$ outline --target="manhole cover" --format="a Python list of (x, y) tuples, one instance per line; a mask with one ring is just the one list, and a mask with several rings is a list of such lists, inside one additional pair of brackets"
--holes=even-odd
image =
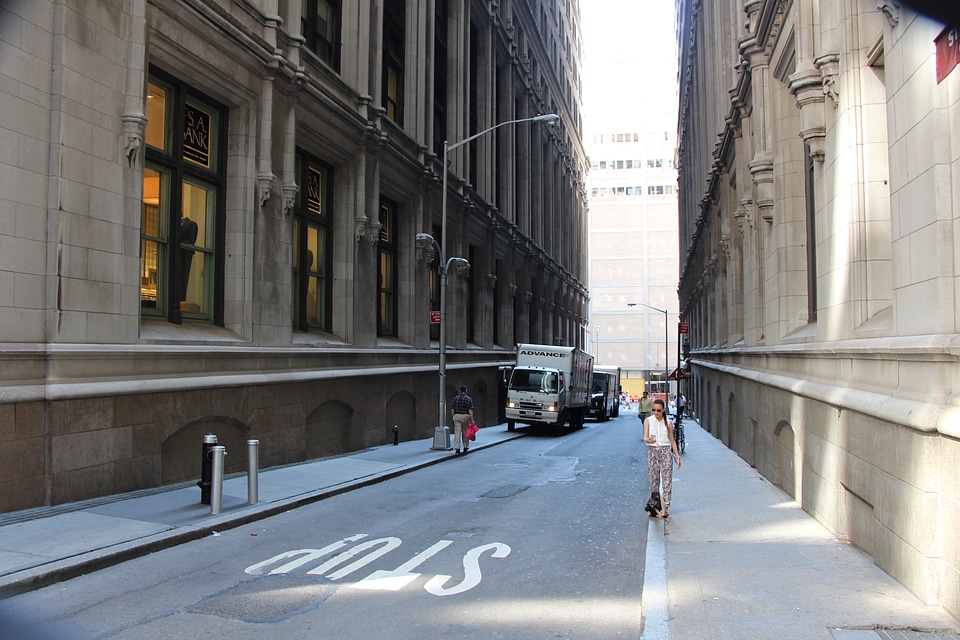
[(284, 575), (285, 576), (267, 576), (235, 586), (198, 603), (190, 608), (190, 612), (212, 615), (246, 622), (261, 623), (274, 623), (309, 611), (318, 606), (335, 591), (336, 585), (310, 578)]
[(529, 485), (523, 485), (511, 484), (509, 485), (504, 485), (493, 489), (481, 495), (484, 498), (507, 498), (512, 497), (521, 493), (529, 488)]

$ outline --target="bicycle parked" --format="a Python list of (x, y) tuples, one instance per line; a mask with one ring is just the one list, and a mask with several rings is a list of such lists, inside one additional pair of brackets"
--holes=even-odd
[(682, 423), (682, 413), (678, 410), (675, 416), (674, 425), (674, 437), (677, 444), (678, 450), (681, 455), (685, 453), (685, 438), (684, 429)]

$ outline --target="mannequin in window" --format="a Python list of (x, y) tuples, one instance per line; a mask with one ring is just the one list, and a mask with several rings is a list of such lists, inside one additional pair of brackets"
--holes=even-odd
[(312, 250), (307, 250), (307, 266), (306, 264), (308, 282), (305, 314), (307, 323), (313, 323), (317, 322), (317, 298), (315, 288), (310, 286), (310, 275), (314, 261), (314, 255)]
[(187, 217), (181, 217), (180, 240), (181, 246), (180, 250), (181, 264), (181, 283), (179, 300), (182, 302), (186, 300), (186, 293), (194, 254), (194, 250), (185, 247), (182, 245), (194, 245), (198, 236), (198, 226), (196, 222)]

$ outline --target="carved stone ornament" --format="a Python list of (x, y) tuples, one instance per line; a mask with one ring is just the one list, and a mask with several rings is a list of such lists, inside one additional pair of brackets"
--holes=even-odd
[(740, 201), (740, 208), (736, 210), (733, 214), (738, 226), (741, 235), (746, 235), (747, 225), (751, 228), (753, 227), (753, 201), (748, 198)]
[(382, 226), (380, 223), (379, 218), (375, 219), (371, 219), (368, 224), (369, 232), (366, 236), (369, 246), (374, 248), (379, 240)]
[(839, 106), (839, 92), (837, 86), (837, 80), (839, 72), (839, 54), (835, 53), (831, 53), (820, 57), (815, 61), (815, 65), (820, 71), (822, 78), (823, 92), (826, 97), (829, 98), (835, 108)]
[(511, 283), (508, 287), (509, 296), (512, 298), (515, 297), (518, 289), (516, 285)]
[(283, 212), (285, 216), (289, 216), (295, 205), (296, 201), (296, 197), (299, 191), (299, 186), (295, 183), (287, 183), (282, 185), (283, 201)]
[(276, 177), (273, 173), (260, 173), (257, 178), (259, 202), (261, 209), (269, 199), (271, 195), (273, 183)]
[(731, 256), (731, 247), (732, 245), (730, 236), (723, 236), (719, 241), (719, 245), (722, 255), (726, 261), (729, 261)]
[(877, 9), (883, 13), (887, 18), (891, 25), (895, 27), (899, 23), (900, 17), (900, 6), (898, 0), (877, 0)]
[(488, 285), (490, 289), (494, 289), (497, 281), (498, 280), (497, 276), (491, 273), (487, 274)]
[(366, 220), (362, 218), (355, 218), (355, 241), (359, 243), (362, 238), (366, 235)]
[(128, 165), (131, 169), (136, 167), (138, 153), (143, 141), (143, 137), (148, 118), (144, 114), (127, 112), (121, 115), (124, 143), (124, 154), (127, 159)]

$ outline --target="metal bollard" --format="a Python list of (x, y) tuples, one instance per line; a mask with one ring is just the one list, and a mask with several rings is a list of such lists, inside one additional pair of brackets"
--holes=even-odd
[(259, 467), (258, 460), (258, 453), (259, 441), (255, 439), (247, 440), (248, 454), (248, 504), (254, 505), (258, 503), (258, 471)]
[(213, 434), (207, 434), (203, 436), (202, 457), (201, 480), (197, 483), (201, 490), (201, 504), (209, 505), (211, 501), (210, 491), (211, 487), (212, 467), (212, 449), (218, 442), (217, 436)]
[(394, 425), (392, 429), (394, 440), (393, 444), (396, 446), (399, 444), (399, 429), (398, 425)]
[(225, 446), (212, 446), (212, 468), (210, 513), (214, 515), (220, 515), (222, 508), (222, 494), (223, 486), (224, 458), (226, 454)]

